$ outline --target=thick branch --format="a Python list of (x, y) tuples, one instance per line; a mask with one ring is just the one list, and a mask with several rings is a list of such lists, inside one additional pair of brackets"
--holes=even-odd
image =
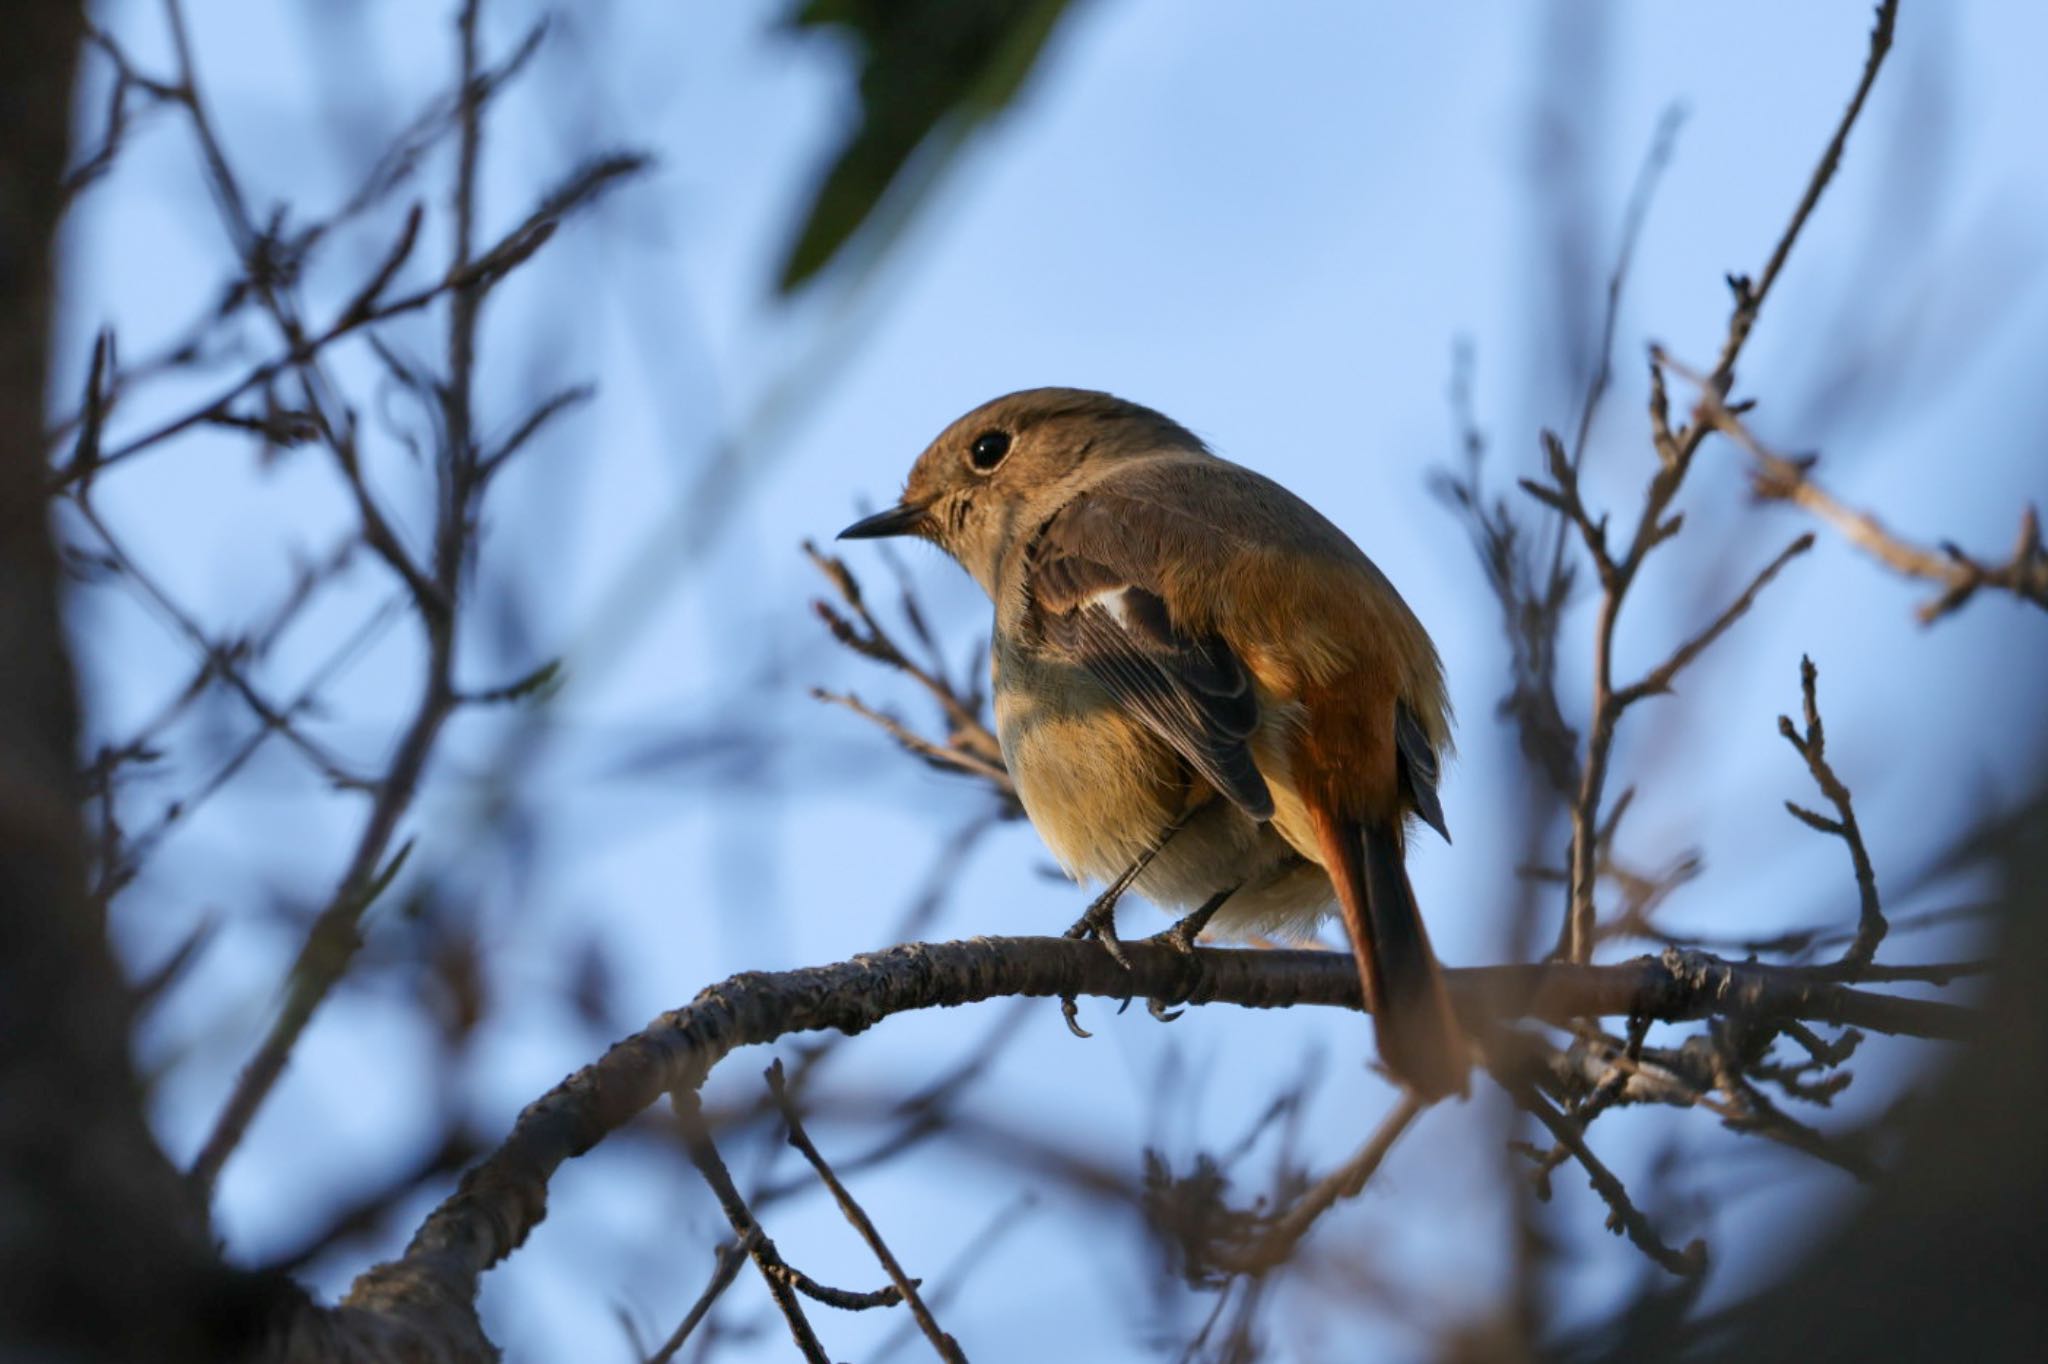
[[(427, 1219), (403, 1257), (368, 1271), (351, 1290), (348, 1305), (406, 1309), (411, 1305), (473, 1300), (482, 1273), (516, 1249), (544, 1214), (548, 1180), (563, 1161), (587, 1151), (669, 1091), (691, 1091), (732, 1050), (807, 1030), (863, 1031), (893, 1014), (1009, 996), (1177, 997), (1187, 986), (1186, 958), (1173, 948), (1150, 942), (1127, 943), (1128, 971), (1093, 944), (1055, 938), (982, 938), (943, 944), (908, 944), (828, 966), (778, 973), (744, 973), (705, 990), (690, 1006), (664, 1015), (527, 1108), (502, 1147), (465, 1176), (458, 1191)], [(1461, 969), (1447, 972), (1459, 1011), (1474, 1020), (1530, 1017), (1561, 1024), (1579, 1016), (1639, 1016), (1668, 1021), (1724, 1015), (1846, 1024), (1872, 1031), (1954, 1040), (1971, 1035), (1974, 1014), (1960, 1006), (1869, 993), (1799, 968), (1733, 962), (1674, 950), (1616, 965), (1540, 965)], [(1319, 951), (1200, 950), (1203, 968), (1189, 1003), (1228, 1003), (1257, 1008), (1315, 1005), (1360, 1008), (1358, 976), (1346, 957)]]

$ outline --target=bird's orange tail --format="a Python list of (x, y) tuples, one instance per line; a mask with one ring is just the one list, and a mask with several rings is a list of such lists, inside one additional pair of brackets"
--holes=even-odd
[(1362, 824), (1321, 811), (1312, 812), (1325, 867), (1335, 887), (1360, 973), (1367, 1006), (1373, 1013), (1381, 1056), (1390, 1070), (1429, 1101), (1468, 1093), (1469, 1050), (1457, 1023), (1404, 866), (1399, 825), (1381, 820)]

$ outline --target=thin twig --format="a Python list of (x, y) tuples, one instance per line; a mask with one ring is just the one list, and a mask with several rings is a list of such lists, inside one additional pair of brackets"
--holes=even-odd
[[(949, 730), (944, 744), (923, 738), (898, 721), (852, 697), (819, 689), (812, 693), (818, 699), (845, 706), (880, 726), (907, 749), (939, 767), (951, 767), (983, 778), (1015, 808), (1015, 792), (1002, 759), (1000, 744), (982, 716), (983, 697), (974, 685), (958, 686), (941, 671), (925, 667), (911, 658), (872, 614), (857, 578), (843, 561), (820, 550), (807, 540), (802, 547), (814, 566), (831, 582), (852, 618), (822, 600), (812, 603), (816, 614), (841, 646), (911, 677), (939, 704)], [(914, 633), (927, 640), (920, 616), (913, 610), (909, 615)]]
[(1679, 1252), (1664, 1243), (1646, 1217), (1633, 1205), (1621, 1180), (1597, 1158), (1586, 1143), (1580, 1125), (1560, 1112), (1527, 1084), (1503, 1080), (1519, 1106), (1537, 1118), (1559, 1144), (1568, 1149), (1587, 1174), (1590, 1185), (1609, 1207), (1608, 1230), (1623, 1234), (1651, 1260), (1674, 1275), (1691, 1279), (1703, 1273), (1708, 1262), (1705, 1242), (1695, 1239)]
[(1577, 527), (1603, 587), (1596, 632), (1592, 720), (1571, 808), (1572, 834), (1567, 915), (1556, 954), (1564, 960), (1585, 962), (1600, 937), (1594, 895), (1603, 870), (1602, 802), (1617, 726), (1630, 705), (1668, 690), (1674, 678), (1750, 609), (1759, 593), (1790, 560), (1812, 548), (1811, 534), (1799, 537), (1759, 572), (1729, 607), (1635, 683), (1617, 685), (1613, 665), (1615, 627), (1629, 591), (1649, 553), (1679, 530), (1680, 518), (1663, 516), (1683, 477), (1685, 465), (1662, 464), (1651, 478), (1644, 509), (1625, 553), (1617, 559), (1609, 546), (1606, 517), (1595, 518), (1580, 496), (1578, 474), (1555, 434), (1543, 433), (1551, 484), (1523, 480), (1524, 488)]
[[(468, 426), (471, 375), (466, 363), (442, 390), (447, 418), (440, 449), (432, 580), (427, 579), (386, 522), (362, 477), (353, 416), (332, 420), (329, 384), (315, 360), (298, 371), (312, 413), (354, 493), (366, 542), (390, 565), (412, 594), (428, 648), (417, 708), (392, 755), (349, 861), (331, 897), (315, 918), (288, 975), (283, 1004), (233, 1088), (191, 1168), (191, 1182), (204, 1197), (281, 1076), (300, 1037), (323, 1001), (348, 970), (361, 943), (360, 921), (377, 894), (394, 877), (405, 851), (392, 859), (388, 850), (414, 799), (443, 726), (459, 704), (454, 682), (456, 638), (454, 606), (476, 530), (473, 446)], [(164, 0), (179, 55), (180, 73), (192, 96), (186, 101), (232, 235), (248, 260), (256, 250), (255, 231), (237, 184), (196, 93), (189, 45), (184, 38), (180, 0)], [(294, 349), (304, 338), (295, 305), (275, 282), (252, 272), (252, 282)], [(473, 355), (476, 313), (474, 303), (451, 312), (450, 355)], [(467, 258), (467, 239), (459, 239), (453, 275), (462, 279), (458, 300), (484, 287)], [(473, 41), (464, 42), (459, 59), (459, 89), (473, 91), (479, 58)], [(473, 161), (464, 164), (455, 192), (458, 203), (474, 201), (477, 169)], [(464, 23), (473, 31), (478, 0), (467, 0)], [(464, 118), (481, 118), (474, 100), (465, 103)]]
[[(1792, 458), (1765, 445), (1729, 406), (1707, 388), (1701, 388), (1700, 409), (1708, 422), (1752, 456), (1751, 488), (1760, 500), (1792, 502), (1833, 528), (1854, 546), (1905, 577), (1935, 584), (1941, 591), (1915, 609), (1921, 624), (1931, 624), (1960, 609), (1981, 589), (2001, 590), (2048, 611), (2048, 550), (2044, 550), (2038, 512), (2032, 503), (2022, 508), (2015, 545), (2005, 562), (1995, 564), (1967, 553), (1949, 541), (1933, 549), (1898, 536), (1872, 513), (1850, 508), (1812, 478), (1813, 457)], [(1676, 373), (1695, 377), (1665, 356), (1664, 363)]]
[(1294, 1249), (1319, 1218), (1340, 1200), (1354, 1198), (1361, 1192), (1396, 1143), (1423, 1110), (1424, 1105), (1407, 1090), (1354, 1156), (1315, 1182), (1285, 1212), (1272, 1219), (1258, 1241), (1239, 1252), (1224, 1253), (1217, 1257), (1241, 1272), (1260, 1275), (1290, 1259)]
[[(1599, 863), (1594, 843), (1618, 713), (1613, 675), (1614, 635), (1624, 600), (1648, 554), (1679, 530), (1678, 518), (1666, 515), (1706, 434), (1716, 426), (1704, 413), (1697, 413), (1680, 433), (1670, 429), (1660, 360), (1653, 358), (1650, 410), (1659, 463), (1647, 486), (1644, 505), (1626, 549), (1617, 556), (1608, 546), (1606, 517), (1594, 518), (1578, 497), (1577, 474), (1556, 438), (1545, 435), (1553, 486), (1523, 484), (1541, 500), (1567, 516), (1578, 528), (1598, 572), (1603, 592), (1595, 632), (1592, 716), (1586, 754), (1572, 805), (1573, 840), (1567, 914), (1556, 953), (1567, 961), (1588, 962), (1598, 934), (1594, 898)], [(1835, 172), (1847, 140), (1891, 45), (1898, 0), (1881, 0), (1859, 82), (1800, 199), (1756, 282), (1739, 275), (1729, 278), (1735, 301), (1720, 355), (1704, 386), (1718, 400), (1732, 388), (1736, 365), (1764, 301), (1779, 276), (1803, 228)]]
[(701, 1116), (700, 1100), (694, 1088), (681, 1088), (672, 1093), (672, 1104), (682, 1132), (687, 1154), (714, 1193), (739, 1242), (759, 1270), (771, 1296), (788, 1325), (797, 1347), (809, 1364), (832, 1364), (808, 1320), (783, 1262), (772, 1241), (759, 1226), (730, 1175)]
[(847, 709), (878, 727), (908, 752), (936, 768), (956, 771), (978, 777), (1006, 795), (1014, 790), (1006, 767), (990, 761), (971, 749), (940, 744), (917, 733), (896, 717), (872, 707), (853, 694), (836, 692), (815, 686), (810, 693), (815, 700)]
[(743, 1240), (721, 1244), (714, 1248), (715, 1264), (711, 1278), (675, 1330), (659, 1348), (647, 1357), (646, 1364), (667, 1364), (687, 1341), (715, 1303), (736, 1278), (740, 1267), (750, 1257), (753, 1235)]
[[(1036, 1200), (1032, 1192), (1026, 1191), (992, 1215), (978, 1234), (969, 1239), (965, 1250), (942, 1274), (936, 1287), (926, 1296), (934, 1308), (945, 1306), (968, 1280), (981, 1262), (998, 1247), (1006, 1235), (1020, 1225)], [(876, 1347), (873, 1358), (876, 1364), (891, 1357), (918, 1333), (915, 1321), (904, 1321)]]
[[(254, 730), (198, 787), (166, 806), (152, 826), (128, 840), (128, 861), (131, 865), (144, 859), (175, 825), (188, 820), (234, 778), (277, 730), (267, 725)], [(406, 598), (401, 593), (388, 598), (340, 643), (282, 708), (289, 715), (303, 711), (402, 616)], [(104, 884), (95, 887), (95, 893), (103, 897), (116, 887)]]
[(1791, 560), (1809, 551), (1815, 538), (1809, 533), (1798, 537), (1756, 574), (1738, 597), (1707, 627), (1677, 648), (1667, 659), (1635, 683), (1616, 691), (1614, 700), (1617, 713), (1645, 697), (1667, 693), (1678, 674), (1716, 641), (1752, 607), (1758, 595)]
[(1855, 816), (1848, 787), (1842, 783), (1825, 756), (1825, 734), (1817, 703), (1817, 669), (1809, 657), (1801, 658), (1801, 685), (1804, 720), (1804, 733), (1787, 715), (1779, 718), (1779, 732), (1801, 756), (1818, 787), (1836, 809), (1838, 818), (1830, 819), (1788, 800), (1786, 810), (1810, 827), (1843, 840), (1851, 857), (1860, 901), (1857, 932), (1840, 959), (1841, 966), (1853, 973), (1871, 963), (1888, 930), (1876, 882), (1874, 868)]
[(1736, 361), (1760, 311), (1762, 303), (1784, 267), (1800, 233), (1839, 166), (1850, 133), (1861, 112), (1892, 43), (1899, 0), (1881, 0), (1877, 6), (1865, 61), (1857, 86), (1788, 223), (1755, 284), (1740, 275), (1730, 280), (1738, 304), (1714, 372), (1716, 393), (1725, 394), (1732, 382)]
[(367, 791), (371, 785), (298, 727), (293, 717), (301, 707), (279, 707), (264, 696), (236, 662), (245, 649), (233, 642), (210, 639), (192, 613), (179, 604), (115, 537), (88, 497), (82, 496), (76, 502), (81, 515), (124, 575), (170, 622), (207, 664), (211, 676), (225, 682), (243, 701), (266, 729), (279, 733), (338, 790)]
[(952, 1364), (965, 1364), (965, 1357), (956, 1341), (940, 1327), (917, 1292), (919, 1282), (907, 1276), (871, 1220), (836, 1175), (804, 1130), (801, 1117), (786, 1090), (782, 1065), (779, 1057), (765, 1072), (769, 1089), (786, 1123), (789, 1143), (805, 1157), (834, 1196), (843, 1214), (868, 1245), (940, 1357)]

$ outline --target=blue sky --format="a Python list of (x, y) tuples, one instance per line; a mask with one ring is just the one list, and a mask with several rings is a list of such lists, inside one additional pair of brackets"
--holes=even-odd
[[(481, 578), (525, 593), (526, 617), (469, 641), (482, 681), (567, 653), (521, 859), (505, 855), (473, 781), (494, 749), (490, 727), (459, 731), (418, 815), (420, 865), (475, 907), (507, 1005), (482, 1040), (461, 1096), (487, 1132), (609, 1040), (550, 1002), (590, 940), (613, 968), (609, 1012), (627, 1028), (732, 971), (813, 964), (877, 946), (976, 792), (914, 766), (805, 688), (835, 684), (921, 716), (918, 697), (825, 646), (806, 613), (817, 585), (795, 547), (893, 495), (913, 455), (951, 417), (999, 391), (1052, 382), (1106, 388), (1158, 407), (1329, 512), (1391, 576), (1438, 639), (1462, 723), (1445, 802), (1457, 846), (1421, 845), (1413, 875), (1441, 953), (1455, 964), (1499, 959), (1518, 848), (1498, 620), (1461, 531), (1424, 486), (1455, 450), (1446, 396), (1454, 344), (1469, 343), (1496, 482), (1533, 470), (1538, 427), (1570, 425), (1626, 195), (1662, 109), (1681, 101), (1687, 118), (1646, 227), (1618, 327), (1616, 381), (1592, 441), (1588, 490), (1626, 517), (1649, 470), (1641, 354), (1651, 338), (1705, 367), (1726, 328), (1725, 271), (1760, 267), (1856, 77), (1868, 24), (1865, 3), (1559, 6), (1176, 6), (1161, 0), (1093, 0), (1069, 20), (1019, 106), (970, 152), (876, 269), (778, 305), (767, 288), (794, 209), (852, 105), (847, 69), (833, 46), (771, 33), (774, 6), (590, 5), (565, 18), (489, 146), (485, 227), (515, 222), (539, 187), (598, 147), (646, 145), (661, 165), (582, 223), (494, 302), (482, 397), (500, 428), (546, 383), (594, 377), (602, 392), (506, 477)], [(2002, 553), (2023, 501), (2048, 495), (2038, 363), (2048, 319), (2040, 256), (2048, 10), (1985, 2), (1906, 6), (1893, 63), (1741, 366), (1759, 433), (1791, 450), (1821, 449), (1830, 487), (1914, 535)], [(1899, 911), (1942, 904), (1967, 887), (1904, 889), (1966, 815), (2011, 795), (2039, 760), (2042, 631), (2020, 607), (1988, 599), (1930, 631), (1911, 620), (1919, 595), (1825, 533), (1719, 650), (1627, 723), (1617, 781), (1643, 783), (1629, 826), (1645, 862), (1700, 847), (1709, 873), (1670, 903), (1669, 923), (1758, 933), (1853, 913), (1847, 858), (1780, 809), (1813, 793), (1774, 721), (1795, 706), (1801, 652), (1819, 662), (1831, 743)], [(1355, 1019), (1199, 1010), (1167, 1029), (1134, 1011), (1073, 1042), (1050, 1005), (1027, 1013), (983, 1095), (997, 1122), (1069, 1137), (1132, 1170), (1147, 1140), (1186, 1156), (1230, 1140), (1311, 1053), (1329, 1069), (1303, 1137), (1318, 1166), (1342, 1157), (1388, 1102)], [(279, 755), (177, 837), (115, 914), (131, 958), (151, 962), (209, 909), (226, 928), (145, 1040), (165, 1142), (188, 1157), (255, 1034), (296, 936), (274, 907), (318, 900), (340, 864), (353, 813)], [(446, 71), (449, 28), (437, 6), (382, 0), (359, 31), (316, 5), (195, 4), (198, 56), (232, 155), (261, 197), (330, 204)], [(430, 1132), (429, 1039), (395, 971), (345, 991), (323, 1012), (223, 1186), (219, 1218), (231, 1252), (254, 1261), (291, 1241), (314, 1204), (375, 1183)], [(563, 1172), (544, 1228), (485, 1288), (486, 1322), (513, 1358), (623, 1358), (611, 1305), (665, 1331), (702, 1283), (716, 1221), (695, 1183), (641, 1149), (605, 1150)], [(103, 505), (139, 554), (216, 619), (251, 619), (280, 592), (291, 546), (319, 547), (347, 521), (317, 460), (253, 476), (245, 441), (202, 435), (104, 480)], [(206, 304), (227, 265), (185, 138), (161, 121), (70, 225), (59, 393), (103, 322), (138, 356)], [(1425, 1322), (1483, 1309), (1504, 1274), (1496, 1104), (1433, 1111), (1369, 1196), (1319, 1233), (1370, 1263)], [(1130, 1226), (1048, 1189), (946, 1324), (993, 1357), (1129, 1358), (1144, 1340)], [(1794, 1250), (1846, 1181), (1734, 1146), (1703, 1114), (1618, 1114), (1594, 1138), (1625, 1176), (1676, 1149), (1695, 1205), (1655, 1209), (1674, 1240), (1705, 1233), (1720, 1255), (1710, 1301), (1750, 1288)], [(1684, 496), (1688, 528), (1646, 579), (1620, 635), (1624, 670), (1658, 659), (1805, 525), (1791, 510), (1749, 506), (1737, 451), (1710, 441)], [(938, 1155), (875, 1173), (858, 1188), (914, 1272), (936, 1275), (1032, 1175)], [(95, 724), (121, 733), (186, 667), (177, 641), (121, 596), (91, 593), (74, 610)], [(933, 935), (1052, 931), (1079, 909), (1026, 828), (1010, 828), (974, 854)], [(972, 1016), (899, 1019), (845, 1048), (830, 1075), (837, 1092), (908, 1089), (986, 1024)], [(1644, 1271), (1575, 1179), (1560, 1180), (1567, 1316), (1594, 1317)], [(400, 630), (352, 670), (324, 733), (371, 760), (404, 706), (417, 658)], [(831, 1283), (877, 1277), (826, 1204), (782, 1208), (771, 1230), (794, 1261)], [(933, 552), (909, 551), (914, 578), (957, 659), (987, 625), (979, 592)], [(1308, 1275), (1277, 1289), (1280, 1354), (1323, 1355), (1344, 1288)], [(382, 588), (363, 571), (277, 660), (299, 676)], [(1872, 1045), (1846, 1109), (1877, 1112), (1929, 1053)], [(389, 237), (383, 222), (340, 241), (309, 290), (335, 307)], [(768, 741), (759, 767), (662, 765), (679, 734)], [(161, 70), (156, 7), (128, 2), (95, 14)], [(894, 1323), (831, 1315), (819, 1323), (834, 1351), (858, 1358)], [(423, 525), (405, 456), (391, 445), (377, 470), (402, 521)], [(1169, 1132), (1155, 1131), (1148, 1099), (1168, 1057), (1184, 1076)], [(1586, 614), (1567, 644), (1567, 714), (1584, 711)], [(398, 1244), (391, 1238), (322, 1262), (326, 1289)], [(747, 1094), (767, 1055), (736, 1057), (711, 1093)], [(1545, 204), (1560, 185), (1584, 190), (1589, 218), (1562, 227)], [(489, 27), (501, 51), (536, 11), (504, 0)], [(190, 391), (171, 387), (123, 410), (137, 429)], [(1967, 948), (1966, 937), (1902, 940), (1901, 961)], [(1167, 1334), (1184, 1337), (1209, 1304), (1187, 1294)], [(1389, 1315), (1367, 1337), (1395, 1351), (1414, 1340)], [(781, 1358), (775, 1334), (728, 1357)]]

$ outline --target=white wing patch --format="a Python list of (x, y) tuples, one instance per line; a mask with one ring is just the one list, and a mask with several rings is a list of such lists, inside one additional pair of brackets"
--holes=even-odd
[(1131, 589), (1128, 585), (1120, 585), (1091, 594), (1082, 601), (1082, 607), (1099, 606), (1109, 613), (1119, 627), (1129, 632), (1135, 627), (1127, 597)]

